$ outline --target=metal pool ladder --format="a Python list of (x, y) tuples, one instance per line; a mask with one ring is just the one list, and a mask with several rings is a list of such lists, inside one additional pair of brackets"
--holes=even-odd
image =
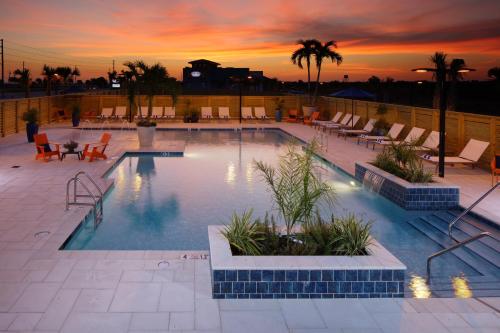
[[(93, 213), (94, 221), (93, 226), (95, 230), (103, 218), (103, 192), (97, 184), (85, 171), (80, 171), (68, 180), (66, 188), (66, 210), (69, 210), (69, 205), (86, 206), (93, 206)], [(83, 183), (80, 177), (83, 174), (93, 185), (98, 192), (98, 194), (94, 194), (84, 182)], [(81, 185), (87, 194), (78, 194), (78, 188), (77, 184)], [(89, 198), (93, 200), (91, 202), (87, 201), (79, 201), (78, 198)], [(71, 186), (73, 183), (73, 194), (71, 197)]]
[(484, 237), (493, 237), (491, 233), (485, 231), (460, 241), (453, 236), (453, 226), (458, 222), (476, 206), (490, 194), (500, 186), (500, 182), (498, 182), (478, 199), (460, 214), (449, 223), (448, 228), (448, 235), (452, 241), (456, 242), (456, 244), (444, 249), (437, 252), (428, 257), (426, 270), (427, 274), (427, 281), (431, 280), (430, 279), (430, 267), (431, 261), (435, 258), (448, 252), (450, 252), (469, 243), (473, 242), (480, 239)]

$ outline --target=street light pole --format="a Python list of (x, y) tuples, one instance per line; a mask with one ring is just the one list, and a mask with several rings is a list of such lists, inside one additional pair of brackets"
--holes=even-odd
[(446, 79), (444, 76), (438, 83), (440, 86), (440, 92), (439, 115), (439, 149), (438, 153), (439, 157), (438, 166), (438, 173), (439, 177), (444, 177), (445, 169), (445, 156), (446, 148), (445, 150), (446, 138), (446, 118), (447, 100), (446, 83)]
[[(437, 81), (435, 82), (440, 88), (439, 115), (439, 134), (438, 167), (438, 173), (439, 177), (443, 178), (445, 173), (445, 156), (446, 148), (445, 150), (446, 138), (446, 121), (447, 99), (447, 94), (446, 87), (447, 89), (446, 77), (450, 72), (450, 70), (446, 68), (439, 72), (436, 68), (418, 68), (411, 71), (422, 73), (429, 72), (435, 72)], [(460, 73), (465, 73), (475, 71), (475, 69), (465, 67), (459, 70)]]

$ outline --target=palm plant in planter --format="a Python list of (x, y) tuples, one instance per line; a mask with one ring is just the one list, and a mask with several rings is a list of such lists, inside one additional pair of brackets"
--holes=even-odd
[(72, 108), (72, 123), (73, 127), (78, 127), (80, 122), (81, 110), (81, 109), (79, 105), (75, 104)]
[(147, 95), (148, 105), (148, 111), (145, 119), (141, 113), (141, 119), (136, 123), (138, 132), (139, 142), (141, 147), (149, 147), (153, 145), (154, 135), (157, 122), (151, 121), (151, 119), (154, 95), (160, 92), (164, 87), (168, 78), (168, 73), (165, 67), (158, 63), (149, 66), (142, 61), (136, 61), (134, 62), (126, 62), (125, 64), (129, 69), (131, 80), (129, 81), (135, 81), (129, 90), (129, 102), (134, 99), (135, 93), (135, 89), (137, 86)]
[(27, 139), (29, 143), (34, 142), (34, 138), (33, 136), (38, 133), (39, 126), (38, 123), (38, 110), (35, 108), (30, 108), (28, 111), (24, 112), (22, 118), (26, 123), (26, 129)]
[(335, 198), (333, 188), (326, 182), (322, 181), (318, 170), (319, 166), (315, 164), (314, 156), (317, 145), (314, 141), (311, 145), (305, 147), (304, 152), (298, 151), (295, 146), (291, 145), (285, 155), (281, 157), (279, 166), (275, 168), (262, 162), (256, 162), (256, 168), (261, 174), (270, 191), (278, 212), (278, 218), (284, 223), (284, 228), (278, 227), (273, 216), (266, 215), (264, 219), (252, 219), (252, 210), (244, 212), (241, 216), (233, 214), (230, 222), (222, 232), (223, 236), (228, 240), (233, 254), (242, 255), (366, 255), (371, 241), (370, 235), (371, 223), (363, 223), (362, 219), (353, 214), (337, 217), (332, 216), (329, 220), (323, 219), (317, 211), (320, 205), (327, 208), (332, 206)]

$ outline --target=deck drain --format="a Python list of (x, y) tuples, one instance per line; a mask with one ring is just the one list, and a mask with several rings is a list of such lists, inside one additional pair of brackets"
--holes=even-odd
[(43, 235), (49, 235), (50, 233), (50, 231), (41, 231), (36, 233), (35, 232), (34, 237), (37, 238)]
[(11, 166), (11, 168), (19, 168), (22, 166), (18, 165), (13, 165), (15, 166)]
[(170, 265), (170, 263), (168, 261), (164, 260), (159, 262), (158, 262), (157, 266), (160, 268), (169, 267)]

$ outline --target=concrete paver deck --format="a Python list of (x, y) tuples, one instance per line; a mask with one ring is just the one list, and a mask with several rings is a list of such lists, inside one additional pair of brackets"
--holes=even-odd
[[(212, 300), (211, 295), (209, 261), (198, 251), (189, 252), (161, 251), (58, 251), (59, 247), (87, 213), (89, 208), (71, 208), (68, 212), (64, 209), (66, 181), (79, 170), (84, 170), (97, 179), (103, 187), (109, 185), (100, 178), (124, 150), (137, 150), (136, 133), (131, 131), (114, 131), (109, 151), (109, 160), (93, 163), (81, 162), (70, 156), (62, 162), (55, 161), (47, 163), (34, 160), (33, 146), (26, 144), (24, 133), (0, 139), (0, 331), (45, 332), (142, 332), (146, 331), (263, 332), (498, 332), (500, 325), (498, 310), (500, 298), (461, 299), (254, 300)], [(375, 153), (361, 146), (331, 137), (324, 155), (349, 173), (353, 171), (353, 157), (371, 159)], [(95, 140), (101, 133), (54, 127), (45, 130), (51, 139), (62, 143), (73, 137), (79, 141)], [(310, 140), (317, 132), (302, 125), (270, 124), (258, 126), (280, 127), (303, 139)], [(463, 189), (472, 198), (489, 180), (486, 172), (474, 170), (472, 174), (480, 180), (471, 183), (475, 190)], [(183, 150), (183, 142), (159, 142), (155, 148), (167, 151)], [(490, 207), (486, 204), (481, 207), (497, 215), (497, 207)], [(236, 123), (223, 123), (224, 127), (238, 127)], [(172, 124), (160, 126), (178, 127), (186, 124)], [(220, 127), (216, 123), (197, 126)], [(463, 181), (457, 170), (456, 182)]]

